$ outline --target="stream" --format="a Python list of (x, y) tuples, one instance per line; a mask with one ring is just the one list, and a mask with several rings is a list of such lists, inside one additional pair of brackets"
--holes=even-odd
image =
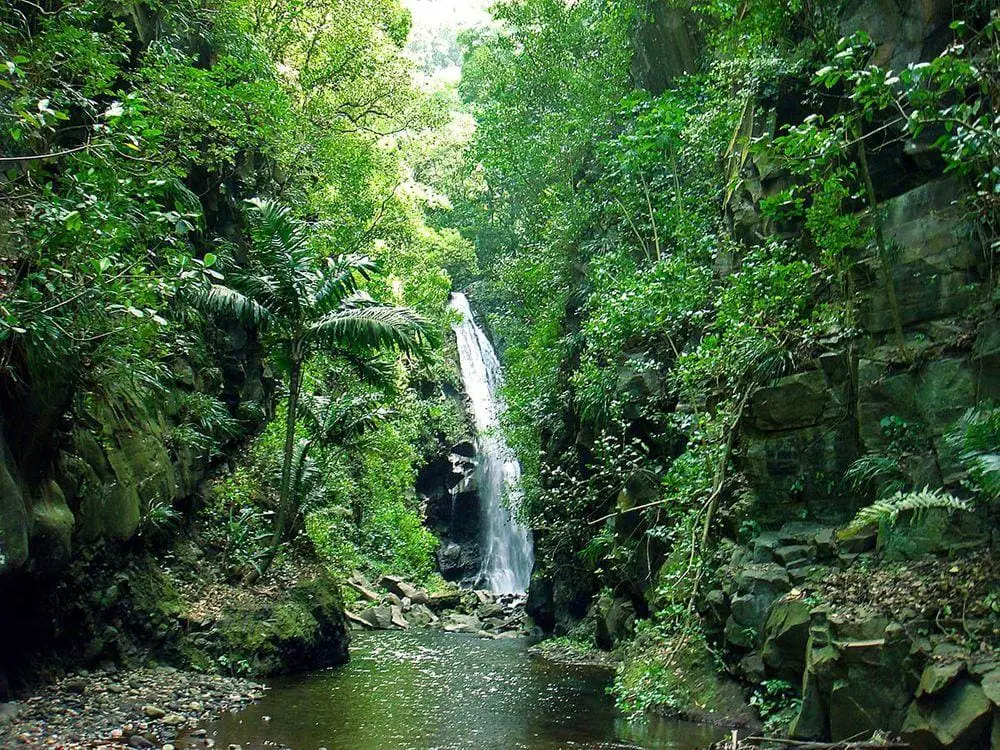
[(661, 719), (630, 723), (619, 716), (607, 691), (611, 676), (607, 670), (551, 664), (529, 656), (527, 639), (493, 640), (429, 630), (354, 633), (350, 664), (310, 675), (272, 680), (265, 698), (241, 712), (229, 714), (206, 728), (220, 749), (236, 743), (246, 750), (273, 750), (284, 746), (300, 750), (489, 750), (587, 748), (639, 748), (681, 750), (702, 750), (723, 735), (721, 729)]

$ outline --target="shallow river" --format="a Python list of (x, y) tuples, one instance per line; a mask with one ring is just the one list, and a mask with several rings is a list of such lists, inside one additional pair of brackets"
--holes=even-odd
[(207, 729), (220, 748), (239, 743), (246, 750), (287, 746), (299, 750), (493, 750), (579, 748), (633, 748), (701, 750), (720, 737), (719, 730), (680, 722), (659, 721), (632, 723), (619, 718), (606, 691), (611, 675), (603, 670), (557, 666), (529, 657), (525, 639), (495, 641), (471, 636), (415, 629), (407, 632), (353, 633), (350, 664), (308, 676), (273, 680), (264, 699), (240, 713), (228, 715)]

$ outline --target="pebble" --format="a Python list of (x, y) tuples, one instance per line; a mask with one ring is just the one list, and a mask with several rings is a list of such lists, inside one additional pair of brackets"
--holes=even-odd
[[(15, 750), (53, 746), (66, 750), (118, 747), (174, 749), (176, 732), (225, 712), (238, 710), (262, 694), (262, 686), (241, 679), (184, 672), (171, 668), (148, 667), (132, 670), (98, 670), (72, 675), (45, 688), (38, 694), (18, 703), (15, 717), (0, 725), (0, 748)], [(204, 737), (204, 730), (194, 730), (189, 736)], [(206, 737), (203, 745), (210, 746)]]

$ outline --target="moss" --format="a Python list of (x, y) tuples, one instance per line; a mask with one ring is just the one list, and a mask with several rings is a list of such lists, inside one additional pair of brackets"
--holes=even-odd
[(132, 566), (126, 573), (134, 609), (137, 613), (157, 619), (174, 618), (183, 611), (183, 602), (171, 579), (153, 565), (152, 561), (147, 560), (142, 564)]
[(342, 601), (336, 583), (325, 575), (302, 583), (280, 595), (277, 600), (253, 609), (229, 609), (210, 631), (188, 637), (178, 650), (179, 658), (193, 669), (227, 671), (244, 675), (270, 675), (331, 666), (346, 661), (348, 640)]
[(697, 629), (682, 636), (670, 636), (648, 626), (629, 648), (617, 674), (614, 689), (620, 707), (628, 713), (635, 714), (651, 711), (698, 720), (731, 719), (744, 716), (748, 711), (738, 686), (721, 677), (714, 658), (702, 634)]

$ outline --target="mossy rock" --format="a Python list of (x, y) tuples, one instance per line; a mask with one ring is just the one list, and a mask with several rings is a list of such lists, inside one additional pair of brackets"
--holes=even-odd
[(9, 466), (2, 438), (0, 436), (0, 573), (10, 567), (20, 566), (28, 557), (28, 520), (23, 495)]
[(178, 648), (179, 655), (190, 667), (206, 671), (224, 669), (252, 676), (270, 675), (325, 668), (346, 662), (348, 658), (349, 635), (338, 585), (331, 577), (324, 575), (302, 582), (281, 595), (277, 600), (255, 609), (230, 609), (211, 631), (188, 638)]
[(72, 537), (75, 524), (75, 519), (58, 484), (53, 481), (46, 484), (31, 508), (31, 543), (33, 557), (55, 567), (70, 560), (72, 548)]
[(904, 740), (910, 743), (915, 750), (937, 750), (941, 748), (952, 750), (971, 750), (988, 747), (992, 715), (991, 704), (980, 687), (966, 680), (960, 680), (941, 693), (931, 698), (914, 701), (906, 717), (902, 730)]
[(792, 684), (798, 684), (805, 669), (810, 622), (810, 606), (801, 600), (780, 600), (773, 605), (765, 626), (765, 641), (762, 651), (762, 658), (770, 673)]

